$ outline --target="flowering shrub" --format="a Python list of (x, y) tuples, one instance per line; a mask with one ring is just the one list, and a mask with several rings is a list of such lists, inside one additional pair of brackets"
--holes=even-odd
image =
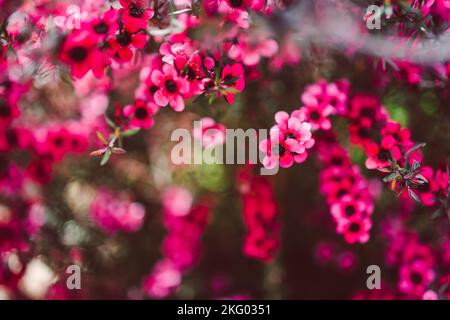
[[(11, 299), (82, 299), (105, 298), (135, 299), (252, 297), (261, 298), (450, 299), (449, 158), (450, 46), (447, 42), (450, 23), (450, 7), (447, 0), (338, 1), (330, 0), (292, 1), (233, 0), (122, 0), (32, 1), (0, 0), (0, 249), (0, 297)], [(227, 161), (197, 162), (197, 155), (230, 145), (229, 129), (257, 129), (243, 138), (260, 155), (256, 164), (240, 144)], [(175, 164), (170, 154), (175, 142), (171, 133), (180, 128), (192, 136), (194, 162)], [(369, 265), (379, 265), (383, 273), (380, 290), (368, 290), (363, 278)], [(66, 267), (76, 264), (82, 269), (82, 289), (72, 290), (66, 286)], [(281, 168), (275, 176), (261, 175), (259, 169)], [(376, 13), (366, 9), (376, 4)], [(39, 276), (39, 285), (30, 285)]]

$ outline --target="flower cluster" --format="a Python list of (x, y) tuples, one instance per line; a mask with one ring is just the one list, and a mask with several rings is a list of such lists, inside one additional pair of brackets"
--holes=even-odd
[(191, 208), (192, 201), (192, 197), (188, 191), (179, 187), (171, 187), (166, 190), (163, 196), (164, 210), (164, 224), (168, 232), (164, 239), (162, 246), (162, 252), (164, 257), (156, 264), (151, 273), (144, 281), (144, 287), (148, 296), (154, 298), (164, 298), (172, 294), (180, 284), (183, 274), (197, 263), (201, 250), (201, 238), (209, 218), (209, 207), (203, 203), (194, 204)]
[(132, 202), (126, 199), (122, 199), (112, 192), (108, 190), (99, 190), (94, 200), (91, 204), (90, 211), (92, 219), (101, 229), (110, 234), (113, 234), (119, 231), (132, 232), (140, 229), (144, 221), (146, 213), (143, 205), (137, 202)]
[(367, 182), (362, 175), (358, 166), (352, 164), (347, 151), (331, 138), (319, 140), (318, 149), (319, 155), (324, 167), (320, 176), (320, 191), (324, 196), (331, 210), (331, 214), (336, 224), (336, 232), (342, 235), (347, 243), (366, 243), (370, 237), (369, 233), (372, 227), (372, 222), (371, 215), (374, 209), (373, 198), (369, 191)]
[(421, 242), (417, 233), (403, 229), (392, 231), (386, 234), (388, 245), (386, 252), (386, 262), (390, 265), (398, 268), (398, 290), (407, 297), (414, 299), (421, 298), (436, 278), (435, 265), (436, 259), (431, 247)]
[(295, 163), (303, 163), (307, 158), (308, 154), (307, 150), (314, 146), (315, 141), (312, 137), (311, 128), (311, 124), (304, 121), (304, 116), (302, 112), (297, 110), (290, 115), (282, 110), (275, 115), (275, 120), (277, 124), (270, 129), (270, 138), (261, 141), (259, 147), (261, 151), (266, 154), (263, 160), (263, 165), (267, 168), (271, 169), (278, 165), (284, 168), (289, 168)]
[(244, 221), (247, 229), (247, 233), (245, 237), (243, 252), (246, 256), (256, 259), (268, 262), (273, 260), (277, 249), (279, 245), (279, 240), (280, 226), (277, 220), (278, 212), (271, 184), (265, 178), (252, 175), (250, 168), (245, 168), (238, 172), (237, 180), (239, 189), (242, 195), (242, 209)]
[(437, 181), (433, 182), (433, 173), (431, 168), (423, 166), (423, 156), (420, 149), (423, 145), (415, 146), (412, 140), (410, 131), (391, 119), (377, 97), (363, 94), (355, 94), (350, 102), (347, 117), (350, 121), (349, 129), (351, 142), (362, 147), (367, 155), (365, 164), (368, 169), (377, 169), (386, 174), (384, 181), (391, 183), (392, 188), (402, 194), (406, 194), (410, 197), (429, 206), (436, 204), (440, 197), (446, 200), (448, 193), (448, 175), (441, 171), (437, 172)]

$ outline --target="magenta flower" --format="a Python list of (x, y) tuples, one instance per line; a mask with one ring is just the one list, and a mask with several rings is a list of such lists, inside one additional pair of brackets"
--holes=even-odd
[(230, 47), (228, 52), (228, 56), (232, 59), (242, 63), (247, 66), (253, 66), (257, 65), (260, 61), (261, 57), (269, 58), (273, 56), (277, 53), (278, 49), (278, 45), (276, 41), (272, 39), (264, 39), (257, 41), (252, 41), (246, 37), (242, 36), (238, 38), (238, 42)]
[(104, 70), (110, 63), (109, 59), (97, 48), (97, 38), (90, 32), (82, 30), (75, 30), (65, 40), (62, 46), (59, 56), (60, 60), (70, 66), (72, 75), (77, 78), (81, 78), (85, 76), (88, 71), (92, 70), (95, 76), (99, 78), (104, 74)]
[(146, 29), (149, 21), (154, 15), (154, 11), (148, 7), (147, 1), (141, 0), (120, 0), (120, 3), (124, 9), (120, 9), (119, 12), (122, 16), (122, 22), (127, 32), (133, 33), (138, 31), (141, 29)]
[(333, 114), (336, 110), (330, 105), (325, 106), (306, 106), (301, 108), (300, 110), (304, 115), (305, 120), (311, 124), (313, 130), (324, 129), (322, 130), (327, 130), (331, 129), (331, 122), (329, 116)]
[(364, 218), (355, 216), (348, 219), (342, 219), (337, 221), (336, 229), (337, 233), (342, 234), (347, 243), (352, 244), (357, 242), (362, 243), (366, 243), (370, 237), (369, 233), (372, 227), (372, 221), (368, 218)]
[(276, 125), (270, 129), (270, 138), (266, 140), (261, 141), (260, 146), (260, 150), (266, 154), (263, 160), (263, 165), (267, 168), (274, 168), (278, 162), (281, 167), (286, 168), (292, 166), (294, 162), (298, 163), (305, 162), (307, 155), (307, 149), (312, 148), (315, 142), (312, 136), (310, 123), (304, 122), (303, 115), (297, 111), (293, 112), (291, 116), (287, 113), (282, 111), (275, 114)]
[(364, 201), (359, 199), (354, 199), (350, 196), (346, 195), (339, 202), (335, 203), (331, 206), (331, 213), (335, 220), (338, 221), (343, 220), (347, 220), (353, 217), (364, 217), (371, 214), (373, 210), (373, 207), (369, 205)]
[(110, 234), (113, 234), (119, 231), (133, 232), (138, 230), (142, 226), (145, 216), (145, 209), (143, 205), (139, 203), (130, 201), (126, 198), (122, 199), (108, 190), (100, 190), (97, 194), (95, 199), (91, 205), (91, 216), (93, 220), (101, 229)]
[(244, 70), (241, 64), (236, 63), (231, 65), (226, 65), (223, 69), (221, 77), (222, 81), (222, 87), (226, 90), (225, 97), (229, 104), (233, 104), (235, 100), (235, 93), (243, 91), (245, 87)]
[(157, 263), (153, 269), (152, 273), (144, 280), (143, 286), (146, 293), (149, 297), (156, 298), (165, 298), (174, 292), (174, 291), (181, 283), (182, 279), (182, 275), (180, 271), (168, 258)]
[(435, 272), (426, 264), (422, 261), (418, 260), (410, 264), (403, 265), (400, 269), (399, 280), (398, 286), (400, 291), (406, 294), (411, 295), (415, 297), (421, 297), (435, 277)]
[(92, 34), (96, 35), (99, 41), (105, 40), (106, 37), (114, 35), (118, 31), (119, 27), (118, 22), (118, 15), (116, 9), (110, 9), (101, 15), (92, 17), (87, 23), (87, 26), (82, 26), (82, 28), (89, 28)]
[(315, 108), (325, 112), (324, 116), (327, 117), (331, 114), (337, 113), (343, 115), (347, 110), (347, 99), (349, 87), (349, 82), (342, 80), (332, 83), (327, 83), (324, 79), (314, 84), (307, 86), (301, 97), (301, 99), (304, 105), (309, 108)]
[(169, 104), (175, 111), (180, 112), (184, 110), (185, 106), (183, 95), (189, 92), (189, 84), (184, 78), (180, 77), (176, 69), (172, 66), (168, 64), (163, 64), (162, 71), (158, 70), (154, 70), (151, 75), (151, 80), (154, 85), (158, 87), (158, 89), (154, 94), (154, 99), (157, 105), (164, 107)]
[(109, 38), (107, 42), (107, 46), (106, 51), (113, 59), (119, 63), (123, 63), (131, 61), (134, 55), (134, 50), (144, 48), (147, 42), (147, 34), (140, 32), (132, 34), (126, 31), (121, 31), (114, 37)]
[(154, 115), (158, 112), (159, 108), (156, 104), (139, 99), (136, 99), (133, 105), (129, 105), (124, 108), (123, 112), (124, 116), (130, 119), (130, 126), (137, 128), (148, 129), (152, 127), (154, 122)]
[(201, 140), (204, 147), (214, 147), (215, 145), (219, 145), (225, 143), (226, 137), (226, 128), (223, 124), (216, 123), (214, 119), (207, 117), (201, 119), (201, 128), (194, 128), (193, 131), (194, 138)]

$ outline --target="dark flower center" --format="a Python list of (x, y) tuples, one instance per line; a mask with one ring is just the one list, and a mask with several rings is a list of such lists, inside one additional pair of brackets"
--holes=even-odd
[(53, 140), (53, 144), (57, 147), (61, 147), (64, 143), (64, 139), (61, 137), (57, 137)]
[(312, 120), (316, 120), (320, 119), (320, 114), (316, 111), (314, 111), (310, 113), (310, 119)]
[(117, 42), (122, 46), (126, 46), (132, 42), (131, 34), (127, 32), (121, 32), (116, 38)]
[(94, 31), (98, 34), (105, 34), (107, 33), (109, 29), (108, 25), (101, 21), (101, 22), (97, 24), (94, 28)]
[(215, 86), (213, 81), (211, 80), (207, 81), (204, 85), (204, 89), (207, 91)]
[(422, 281), (422, 275), (420, 273), (416, 272), (412, 272), (410, 276), (412, 282), (417, 285), (421, 283)]
[(331, 160), (331, 164), (338, 166), (342, 165), (343, 162), (341, 158), (337, 157), (333, 157)]
[(285, 136), (286, 141), (288, 139), (296, 139), (296, 136), (292, 133), (286, 133)]
[(243, 2), (243, 0), (230, 0), (229, 2), (231, 7), (236, 8), (238, 8), (242, 6)]
[(349, 228), (349, 231), (355, 233), (359, 231), (360, 230), (360, 226), (359, 223), (354, 222), (352, 223), (351, 224)]
[(80, 141), (79, 140), (74, 138), (74, 139), (71, 140), (70, 144), (73, 149), (77, 149), (80, 145)]
[(363, 107), (360, 111), (360, 116), (369, 118), (373, 118), (375, 114), (375, 110), (373, 108), (369, 107)]
[(355, 207), (353, 205), (349, 205), (347, 206), (346, 206), (345, 210), (345, 214), (349, 217), (350, 217), (356, 213)]
[(138, 108), (137, 108), (135, 112), (135, 117), (138, 119), (144, 119), (148, 117), (148, 112), (146, 108), (142, 107)]
[(425, 193), (427, 193), (430, 189), (430, 184), (428, 183), (423, 183), (425, 184), (420, 184), (417, 188), (420, 192)]
[(12, 82), (8, 80), (4, 81), (1, 85), (2, 86), (6, 89), (10, 89), (12, 86)]
[(77, 46), (70, 49), (69, 54), (70, 58), (76, 62), (81, 62), (85, 60), (87, 58), (88, 54), (88, 50), (84, 47), (80, 46)]
[(284, 155), (286, 152), (286, 150), (283, 145), (280, 144), (279, 147), (279, 156), (284, 156)]
[(9, 106), (2, 100), (0, 100), (0, 118), (9, 118), (11, 115), (11, 111)]
[(143, 15), (145, 11), (144, 7), (140, 7), (135, 5), (136, 4), (132, 4), (129, 9), (129, 15), (135, 18), (141, 18)]
[(194, 69), (190, 68), (188, 68), (186, 74), (187, 74), (187, 78), (190, 80), (194, 80), (196, 77), (196, 73)]
[(347, 190), (343, 189), (340, 189), (337, 194), (337, 197), (340, 198), (341, 198), (348, 193)]
[(6, 134), (6, 139), (7, 141), (10, 146), (14, 146), (17, 145), (18, 141), (18, 136), (16, 131), (14, 130), (8, 130)]
[(370, 130), (368, 128), (360, 127), (358, 130), (358, 136), (362, 138), (369, 138), (370, 136)]
[(155, 85), (153, 85), (149, 87), (149, 92), (152, 96), (156, 91), (158, 91), (159, 88)]
[(172, 80), (166, 80), (165, 82), (165, 86), (166, 90), (170, 93), (175, 93), (177, 90), (177, 84)]
[(226, 75), (223, 79), (224, 83), (227, 85), (232, 85), (236, 82), (235, 77), (231, 74)]
[(390, 156), (389, 150), (384, 149), (380, 149), (378, 156), (378, 159), (383, 162), (387, 162)]

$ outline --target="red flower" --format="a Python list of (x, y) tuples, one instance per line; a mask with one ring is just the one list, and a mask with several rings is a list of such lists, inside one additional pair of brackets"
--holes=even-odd
[(148, 103), (141, 99), (137, 99), (133, 105), (126, 106), (124, 109), (124, 114), (126, 118), (131, 118), (130, 125), (134, 127), (146, 129), (151, 128), (154, 122), (153, 116), (159, 109), (157, 105), (153, 103), (149, 102)]
[(71, 72), (74, 77), (79, 78), (84, 77), (89, 70), (92, 70), (95, 76), (99, 79), (104, 73), (105, 67), (109, 65), (110, 61), (97, 47), (97, 39), (89, 31), (78, 30), (73, 32), (65, 39), (59, 57), (61, 61), (71, 66)]
[(148, 22), (154, 15), (154, 11), (146, 6), (143, 0), (120, 0), (120, 4), (124, 8), (119, 11), (122, 15), (121, 19), (124, 26), (125, 30), (131, 33), (137, 32), (141, 29), (146, 29)]
[(132, 34), (126, 31), (122, 31), (113, 38), (108, 39), (107, 44), (107, 51), (110, 56), (120, 63), (129, 62), (133, 57), (133, 48), (141, 49), (141, 48), (145, 47), (147, 40), (147, 36), (143, 33), (138, 33)]
[(357, 242), (362, 243), (366, 243), (370, 237), (369, 232), (372, 226), (372, 222), (369, 218), (354, 217), (347, 219), (339, 220), (337, 226), (337, 232), (344, 235), (344, 238), (349, 244), (353, 244)]
[(401, 159), (402, 155), (399, 148), (394, 145), (389, 148), (385, 148), (374, 143), (370, 143), (366, 148), (366, 152), (368, 156), (366, 160), (365, 164), (368, 169), (374, 169), (381, 168), (389, 166), (389, 160), (392, 154), (393, 159), (397, 160)]
[(28, 166), (26, 170), (26, 176), (30, 178), (32, 180), (38, 183), (44, 184), (48, 183), (51, 179), (52, 169), (52, 163), (49, 159), (45, 158), (41, 158), (31, 162)]
[(154, 94), (154, 99), (156, 103), (160, 106), (166, 106), (169, 104), (176, 111), (183, 111), (185, 107), (185, 103), (183, 97), (183, 95), (189, 92), (189, 84), (186, 79), (179, 76), (177, 70), (172, 66), (168, 64), (164, 64), (162, 71), (158, 70), (154, 70), (151, 75), (151, 82), (159, 88)]
[[(231, 87), (234, 91), (241, 92), (244, 90), (245, 86), (244, 74), (244, 70), (241, 64), (236, 63), (232, 65), (227, 65), (223, 68), (222, 75), (221, 80), (222, 78), (222, 87), (226, 90)], [(225, 94), (226, 99), (229, 104), (233, 104), (235, 99), (235, 95), (232, 91)]]
[(96, 35), (99, 40), (103, 40), (107, 37), (115, 34), (119, 28), (118, 21), (118, 15), (116, 9), (110, 9), (104, 13), (100, 16), (96, 16), (89, 21), (87, 26), (90, 30), (92, 34)]

